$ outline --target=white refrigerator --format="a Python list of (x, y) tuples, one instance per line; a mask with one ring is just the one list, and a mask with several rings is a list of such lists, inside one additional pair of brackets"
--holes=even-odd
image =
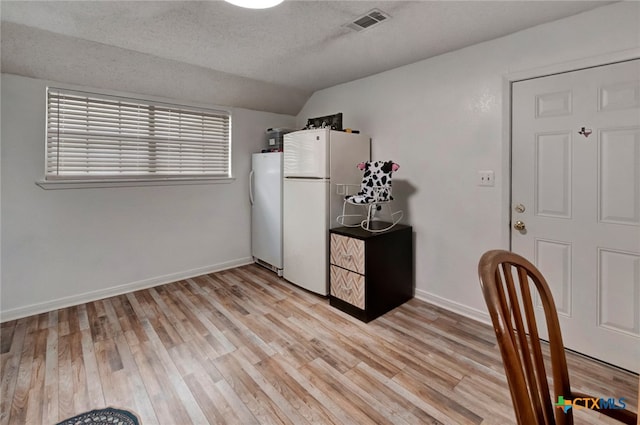
[(362, 172), (357, 167), (357, 163), (370, 160), (370, 137), (363, 135), (323, 129), (292, 132), (284, 135), (283, 229), (283, 256), (284, 278), (290, 282), (310, 291), (322, 295), (327, 295), (329, 288), (328, 276), (329, 236), (328, 229), (339, 226), (335, 218), (341, 213), (344, 199), (344, 184), (359, 184), (362, 179)]
[(281, 276), (283, 267), (282, 200), (282, 164), (283, 154), (279, 152), (272, 152), (268, 153), (256, 153), (252, 155), (252, 168), (250, 174), (250, 183), (249, 194), (251, 205), (251, 249), (253, 258), (255, 262), (272, 270)]

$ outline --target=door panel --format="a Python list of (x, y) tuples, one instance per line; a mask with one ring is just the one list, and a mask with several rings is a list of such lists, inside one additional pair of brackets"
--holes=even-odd
[(512, 228), (512, 249), (535, 263), (546, 277), (556, 302), (565, 344), (569, 348), (637, 372), (640, 368), (640, 60), (626, 62), (513, 83), (512, 138), (512, 222), (521, 221), (526, 227), (521, 232)]
[(600, 132), (599, 145), (599, 218), (603, 222), (640, 226), (640, 128), (631, 129), (605, 130)]
[[(547, 271), (545, 277), (548, 281), (556, 306), (558, 314), (571, 318), (571, 303), (572, 281), (571, 269), (572, 253), (572, 247), (570, 243), (537, 239), (535, 242), (535, 258), (538, 267)], [(542, 305), (538, 298), (537, 306), (542, 308)]]
[[(637, 313), (640, 309), (640, 280), (638, 276), (640, 269), (640, 255), (606, 249), (598, 249), (598, 297), (599, 311), (598, 322), (600, 326), (613, 330), (629, 334), (636, 337), (640, 337), (640, 326), (637, 319)], [(625, 283), (629, 276), (635, 277), (634, 285), (629, 293)]]
[(571, 218), (571, 174), (571, 153), (572, 149), (571, 134), (566, 131), (553, 134), (540, 134), (536, 136), (535, 156), (535, 203), (537, 215), (542, 216), (565, 218)]

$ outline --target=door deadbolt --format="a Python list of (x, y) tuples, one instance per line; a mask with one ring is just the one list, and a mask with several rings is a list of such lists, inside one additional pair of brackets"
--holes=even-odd
[(524, 213), (526, 209), (524, 205), (522, 204), (517, 204), (514, 208), (516, 212), (520, 213)]
[(526, 226), (525, 223), (519, 220), (515, 222), (513, 226), (515, 230), (522, 231), (526, 230)]

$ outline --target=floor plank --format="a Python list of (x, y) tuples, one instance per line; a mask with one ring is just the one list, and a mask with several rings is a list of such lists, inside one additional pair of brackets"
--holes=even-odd
[[(54, 423), (85, 411), (110, 405), (135, 411), (144, 425), (173, 424), (452, 424), (501, 425), (515, 422), (503, 366), (492, 328), (416, 299), (367, 324), (330, 307), (327, 300), (296, 287), (257, 265), (250, 265), (4, 323), (0, 335), (0, 425)], [(637, 412), (639, 376), (571, 353), (567, 354), (573, 388), (602, 397), (625, 398), (629, 408)], [(614, 423), (594, 412), (576, 411), (576, 422), (597, 425)]]

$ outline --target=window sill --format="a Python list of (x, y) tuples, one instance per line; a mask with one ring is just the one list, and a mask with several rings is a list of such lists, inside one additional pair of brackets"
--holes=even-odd
[(67, 180), (63, 179), (57, 180), (39, 180), (34, 183), (45, 190), (70, 189), (99, 188), (132, 187), (155, 186), (190, 185), (215, 184), (224, 184), (233, 182), (236, 178), (201, 178), (191, 177), (189, 178), (175, 178), (133, 179), (125, 179)]

